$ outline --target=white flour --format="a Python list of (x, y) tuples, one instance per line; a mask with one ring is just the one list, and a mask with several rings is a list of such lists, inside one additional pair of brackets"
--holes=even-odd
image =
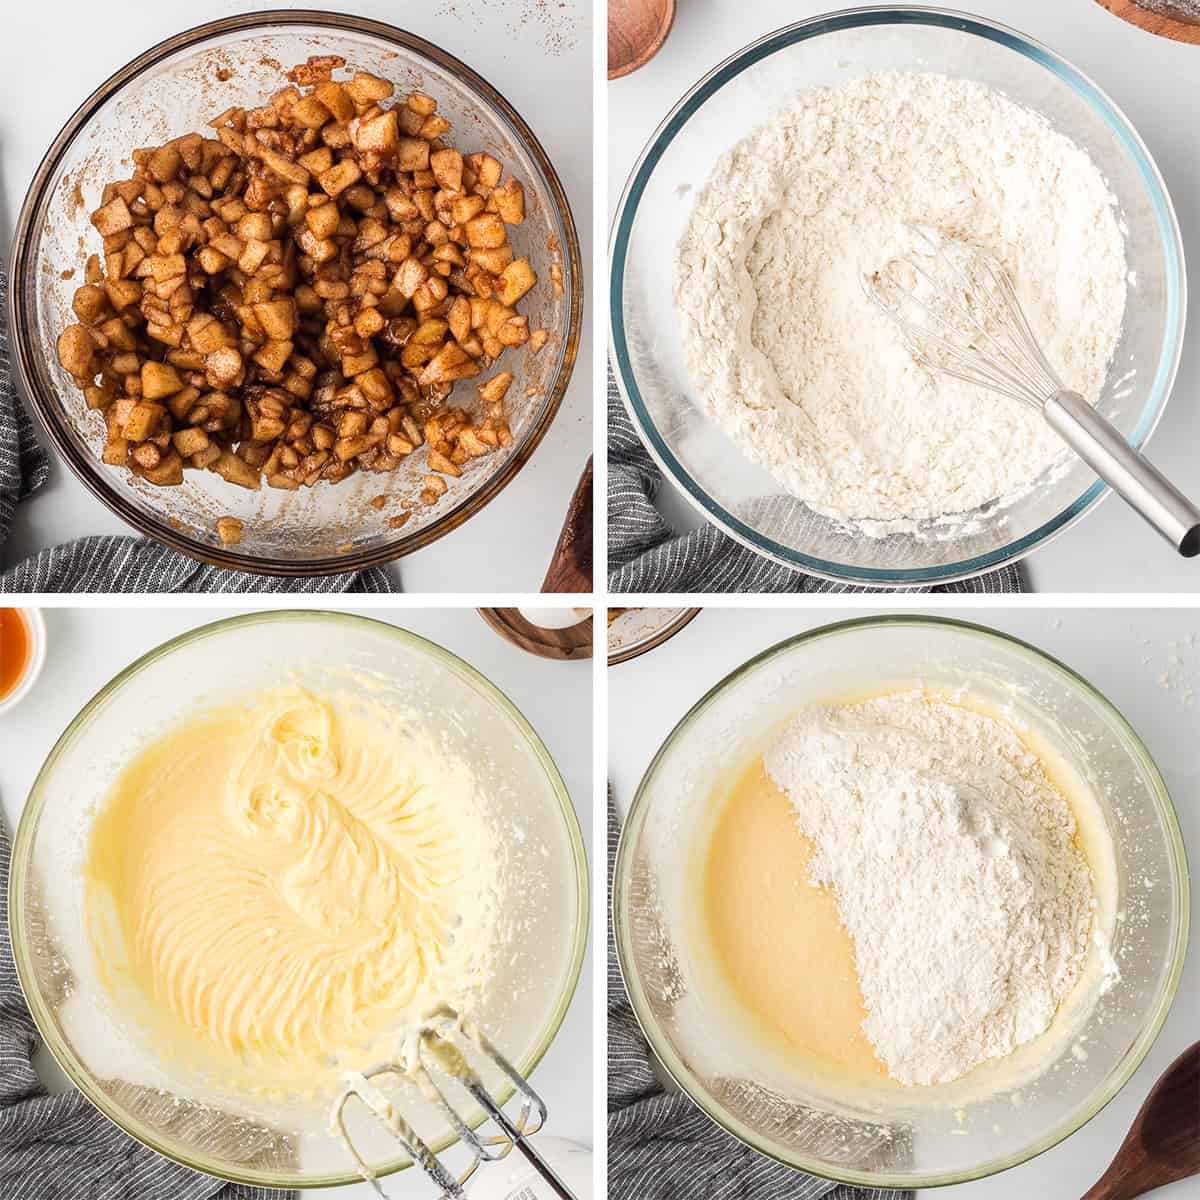
[(841, 919), (854, 940), (856, 966), (868, 1015), (863, 1028), (892, 1077), (907, 1085), (949, 1082), (985, 1060), (1003, 1056), (1043, 1032), (1080, 976), (1088, 951), (1095, 899), (1089, 867), (1073, 840), (1075, 821), (1069, 806), (1011, 726), (947, 702), (908, 691), (854, 705), (801, 711), (765, 757), (766, 770), (794, 805), (800, 830), (815, 843), (810, 879), (834, 890)]
[(918, 368), (891, 322), (864, 298), (859, 279), (894, 257), (907, 223), (926, 225), (993, 251), (1009, 269), (1030, 322), (1066, 384), (1096, 403), (1120, 334), (1126, 298), (1126, 263), (1114, 200), (1087, 152), (1053, 129), (1046, 119), (978, 83), (933, 74), (881, 73), (837, 87), (807, 90), (720, 159), (697, 201), (677, 252), (675, 294), (691, 376), (712, 415), (748, 456), (813, 508), (839, 519), (910, 527), (913, 522), (964, 514), (993, 499), (1013, 500), (1067, 452), (1040, 415), (1012, 401)]

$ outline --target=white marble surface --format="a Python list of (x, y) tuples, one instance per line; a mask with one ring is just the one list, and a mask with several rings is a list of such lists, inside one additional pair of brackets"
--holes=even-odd
[[(1200, 168), (1194, 120), (1198, 58), (1196, 48), (1149, 35), (1114, 17), (1092, 0), (964, 0), (961, 7), (1011, 26), (1049, 45), (1098, 82), (1137, 128), (1162, 172), (1176, 209), (1190, 263), (1193, 302), (1180, 370), (1171, 400), (1151, 444), (1151, 458), (1184, 489), (1200, 496), (1196, 451), (1200, 441), (1200, 321), (1194, 300), (1200, 260)], [(650, 135), (674, 103), (709, 69), (751, 41), (783, 25), (841, 6), (814, 0), (679, 0), (675, 25), (663, 49), (644, 69), (608, 85), (608, 210), (611, 219), (629, 173)], [(1031, 587), (1042, 592), (1112, 591), (1192, 591), (1200, 584), (1200, 565), (1175, 558), (1122, 503), (1109, 498), (1077, 525), (1026, 559)], [(679, 496), (668, 495), (663, 509), (681, 530), (699, 524), (693, 508)]]
[[(1193, 864), (1200, 853), (1200, 771), (1195, 754), (1195, 732), (1200, 706), (1200, 614), (1189, 610), (939, 608), (936, 612), (984, 623), (1032, 642), (1083, 674), (1120, 709), (1143, 739), (1160, 768), (1171, 793)], [(757, 652), (805, 629), (867, 613), (859, 606), (852, 609), (706, 609), (671, 641), (638, 659), (609, 669), (609, 774), (622, 812), (660, 743), (692, 704), (714, 684)], [(1195, 997), (1200, 994), (1200, 889), (1192, 891), (1190, 952), (1176, 1000), (1156, 1042), (1129, 1082), (1105, 1110), (1064, 1142), (1027, 1163), (988, 1179), (921, 1193), (946, 1200), (1009, 1200), (1017, 1195), (1044, 1200), (1071, 1200), (1084, 1194), (1107, 1165), (1151, 1086), (1168, 1064), (1197, 1037)], [(1200, 1200), (1199, 1176), (1153, 1193), (1165, 1200)]]
[[(209, 20), (257, 9), (307, 7), (345, 11), (397, 25), (432, 40), (472, 66), (509, 99), (538, 136), (560, 176), (573, 208), (589, 285), (592, 248), (591, 47), (590, 5), (513, 0), (501, 5), (482, 0), (435, 0), (400, 5), (383, 0), (329, 0), (317, 6), (284, 0), (157, 0), (152, 4), (101, 5), (82, 0), (47, 0), (4, 7), (3, 44), (21, 53), (6, 53), (0, 80), (0, 247), (6, 259), (16, 215), (40, 158), (76, 105), (110, 74), (157, 41)], [(388, 567), (407, 592), (537, 592), (548, 566), (569, 501), (592, 446), (591, 330), (587, 315), (574, 376), (557, 417), (536, 453), (504, 491), (470, 521), (433, 545)], [(98, 503), (64, 464), (56, 463), (48, 486), (20, 509), (12, 538), (0, 556), (0, 568), (50, 545), (88, 534), (133, 532)]]
[[(15, 828), (31, 783), (51, 747), (83, 704), (117, 672), (154, 646), (189, 629), (232, 614), (233, 609), (169, 608), (45, 608), (49, 648), (45, 668), (34, 689), (9, 713), (0, 718), (0, 811), (10, 832)], [(535, 657), (502, 640), (472, 608), (398, 611), (372, 607), (368, 615), (391, 622), (432, 639), (464, 658), (505, 692), (542, 737), (558, 765), (574, 801), (591, 861), (592, 833), (592, 675), (590, 661), (559, 663)], [(560, 1032), (532, 1078), (551, 1111), (546, 1132), (587, 1145), (592, 1144), (592, 955), (588, 949), (580, 981)], [(366, 1200), (375, 1194), (365, 1185), (304, 1193), (309, 1196)], [(65, 1079), (44, 1050), (36, 1060), (40, 1074), (57, 1091)]]

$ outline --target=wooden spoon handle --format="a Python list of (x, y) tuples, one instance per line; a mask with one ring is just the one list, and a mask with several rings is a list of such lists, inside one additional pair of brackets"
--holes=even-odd
[(1134, 1120), (1124, 1141), (1105, 1173), (1081, 1200), (1130, 1200), (1162, 1186), (1200, 1173), (1200, 1045), (1199, 1041), (1181, 1053), (1154, 1085)]
[(573, 496), (548, 570), (541, 588), (541, 592), (570, 593), (590, 592), (592, 588), (593, 542), (593, 462), (590, 456)]

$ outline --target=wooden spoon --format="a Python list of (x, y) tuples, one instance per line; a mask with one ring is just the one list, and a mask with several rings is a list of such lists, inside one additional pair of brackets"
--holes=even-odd
[(1200, 44), (1200, 20), (1191, 19), (1181, 5), (1173, 10), (1164, 5), (1156, 11), (1134, 0), (1097, 0), (1104, 8), (1126, 21), (1151, 33), (1184, 42)]
[(576, 593), (592, 591), (593, 545), (593, 460), (589, 457), (569, 505), (567, 514), (546, 575), (541, 588), (541, 592)]
[(675, 0), (608, 0), (608, 79), (612, 80), (627, 75), (641, 67), (655, 55), (664, 43), (673, 23), (676, 6)]
[(1081, 1200), (1129, 1200), (1161, 1186), (1200, 1173), (1200, 1041), (1181, 1054), (1156, 1083), (1135, 1119), (1125, 1140), (1105, 1174)]

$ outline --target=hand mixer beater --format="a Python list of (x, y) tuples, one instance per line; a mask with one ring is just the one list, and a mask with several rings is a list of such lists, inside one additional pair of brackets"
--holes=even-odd
[[(441, 1191), (441, 1200), (465, 1200), (464, 1185), (480, 1164), (501, 1159), (516, 1147), (559, 1200), (577, 1200), (571, 1191), (529, 1144), (528, 1138), (540, 1130), (547, 1116), (546, 1105), (522, 1076), (472, 1021), (444, 1005), (409, 1032), (403, 1060), (378, 1064), (360, 1072), (347, 1072), (346, 1086), (334, 1101), (331, 1114), (331, 1129), (342, 1138), (365, 1179), (384, 1200), (387, 1196), (346, 1129), (346, 1109), (352, 1098), (362, 1103), (395, 1137), (412, 1160)], [(399, 1102), (381, 1088), (387, 1076), (414, 1083), (424, 1098), (444, 1117), (472, 1154), (469, 1165), (456, 1175), (419, 1136), (397, 1106)], [(448, 1098), (439, 1077), (457, 1083), (501, 1131), (487, 1138), (471, 1126)], [(519, 1102), (519, 1113), (513, 1118), (493, 1096), (468, 1058), (468, 1054), (481, 1056), (512, 1088)]]
[(918, 364), (1008, 397), (1038, 410), (1072, 450), (1186, 558), (1200, 553), (1200, 511), (1079, 394), (1067, 388), (1047, 359), (1019, 303), (1012, 280), (1001, 263), (986, 252), (923, 227), (908, 226), (914, 245), (913, 251), (861, 276), (867, 297), (897, 324)]

